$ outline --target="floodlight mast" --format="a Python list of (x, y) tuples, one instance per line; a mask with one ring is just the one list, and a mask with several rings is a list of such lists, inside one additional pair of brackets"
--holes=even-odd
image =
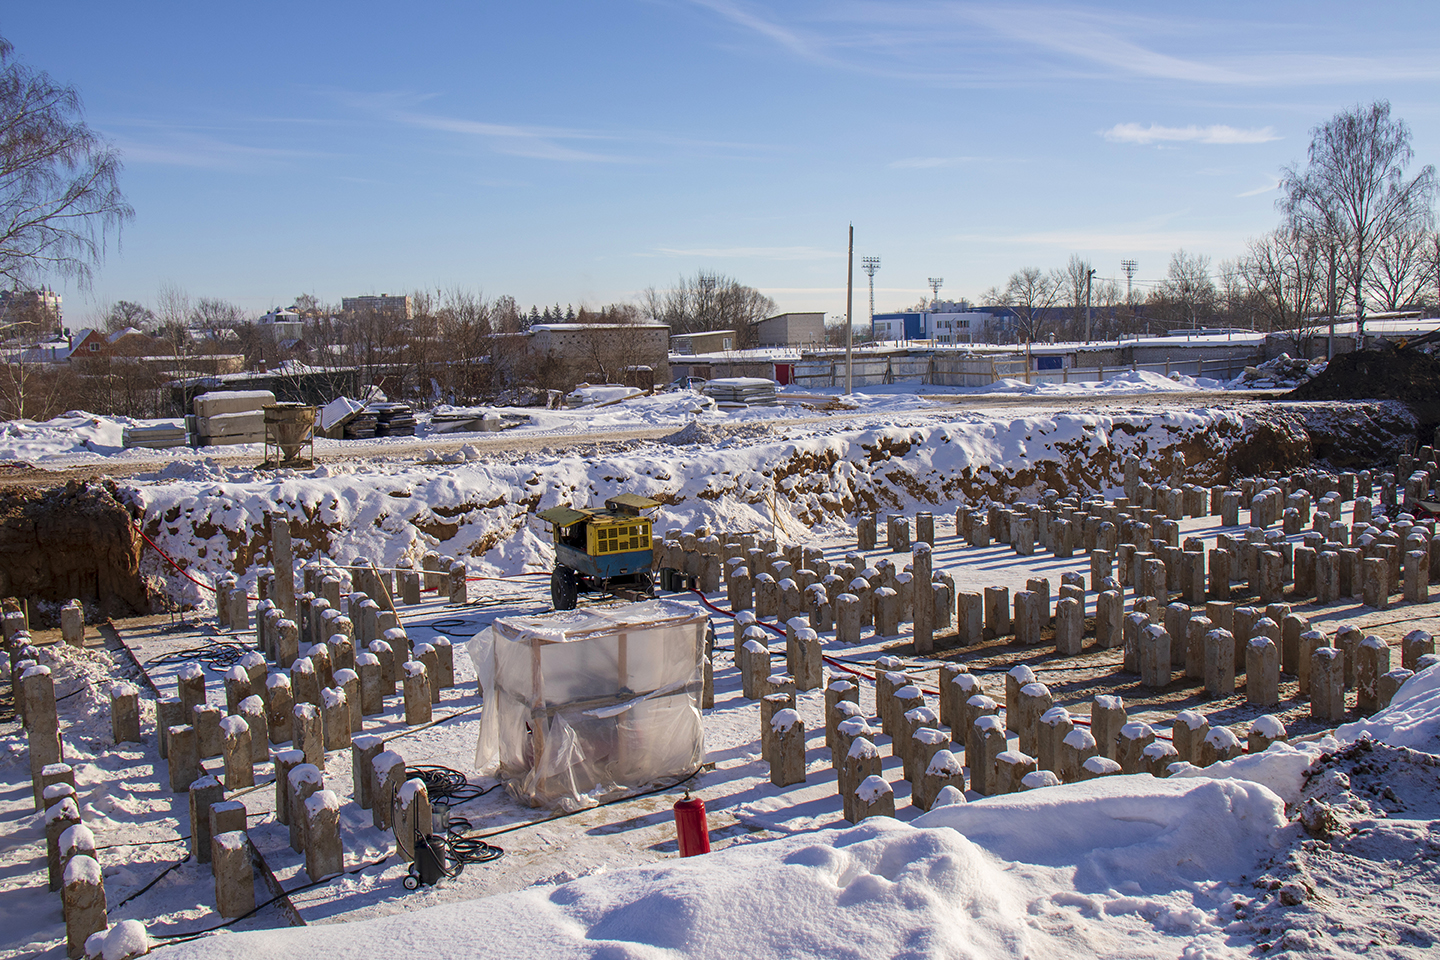
[(932, 296), (931, 307), (933, 311), (938, 303), (938, 294), (939, 290), (943, 284), (943, 278), (932, 277), (928, 279), (928, 283), (932, 290)]
[(870, 326), (870, 341), (873, 346), (875, 339), (875, 326), (874, 277), (881, 265), (880, 257), (863, 257), (861, 261), (863, 269), (869, 277), (869, 304)]
[(1131, 303), (1132, 299), (1132, 290), (1133, 278), (1136, 272), (1138, 266), (1137, 261), (1130, 259), (1126, 259), (1120, 262), (1127, 281), (1126, 296), (1127, 305)]

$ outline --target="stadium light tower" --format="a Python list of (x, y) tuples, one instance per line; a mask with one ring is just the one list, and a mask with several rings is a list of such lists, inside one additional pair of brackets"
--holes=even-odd
[(1127, 284), (1126, 295), (1126, 300), (1127, 304), (1131, 302), (1133, 278), (1136, 272), (1138, 266), (1137, 261), (1130, 259), (1122, 260), (1122, 269), (1126, 277)]
[(932, 301), (931, 305), (933, 310), (938, 302), (938, 294), (939, 290), (943, 284), (943, 278), (932, 277), (928, 279), (928, 283), (932, 290)]
[(870, 343), (875, 343), (874, 277), (881, 264), (880, 257), (862, 257), (862, 268), (869, 277), (869, 303), (870, 325)]

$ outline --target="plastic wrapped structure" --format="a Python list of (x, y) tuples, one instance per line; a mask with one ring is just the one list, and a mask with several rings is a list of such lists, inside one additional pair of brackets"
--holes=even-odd
[(668, 778), (690, 775), (704, 760), (704, 747), (700, 705), (707, 617), (688, 606), (657, 600), (601, 609), (594, 608), (498, 619), (467, 645), (485, 695), (475, 764), (481, 774), (498, 776), (516, 798), (533, 805), (576, 810)]

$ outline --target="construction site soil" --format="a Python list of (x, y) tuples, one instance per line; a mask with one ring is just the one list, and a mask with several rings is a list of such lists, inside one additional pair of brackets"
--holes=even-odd
[(1440, 360), (1420, 350), (1386, 348), (1340, 354), (1334, 357), (1320, 374), (1297, 387), (1283, 398), (1289, 400), (1339, 400), (1388, 399), (1425, 403), (1440, 397)]

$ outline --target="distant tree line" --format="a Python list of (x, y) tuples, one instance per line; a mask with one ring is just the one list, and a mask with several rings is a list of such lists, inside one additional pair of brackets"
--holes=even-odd
[(1440, 238), (1435, 228), (1436, 173), (1432, 164), (1409, 172), (1414, 156), (1409, 126), (1392, 115), (1387, 101), (1346, 109), (1313, 130), (1306, 164), (1287, 166), (1280, 174), (1279, 226), (1250, 242), (1241, 257), (1213, 264), (1206, 255), (1179, 250), (1170, 257), (1164, 279), (1131, 285), (1118, 277), (1102, 277), (1091, 262), (1073, 255), (1064, 269), (1022, 268), (981, 296), (981, 304), (1013, 312), (1013, 339), (1081, 339), (1086, 334), (1086, 304), (1090, 306), (1092, 336), (1108, 337), (1222, 325), (1293, 334), (1301, 350), (1335, 316), (1354, 318), (1361, 336), (1367, 314), (1415, 309), (1433, 311), (1440, 307)]

